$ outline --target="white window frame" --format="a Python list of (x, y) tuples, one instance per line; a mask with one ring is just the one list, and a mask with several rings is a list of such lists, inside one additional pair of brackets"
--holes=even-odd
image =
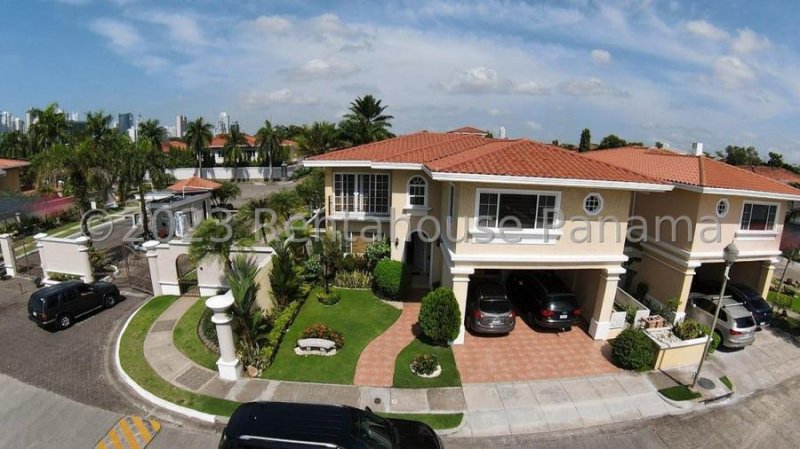
[[(582, 205), (583, 211), (589, 216), (595, 216), (599, 214), (604, 208), (604, 197), (600, 193), (596, 192), (590, 192), (584, 197)], [(596, 196), (598, 199), (598, 206), (597, 210), (593, 211), (589, 211), (586, 206), (586, 201), (592, 196)]]
[[(715, 215), (719, 218), (725, 218), (729, 214), (730, 210), (730, 201), (726, 198), (720, 198), (715, 205)], [(725, 209), (724, 213), (719, 213), (719, 208), (720, 204), (725, 204)], [(741, 227), (741, 216), (740, 218), (739, 224)], [(744, 207), (743, 205), (742, 216), (744, 211)]]
[[(780, 218), (780, 203), (774, 202), (766, 202), (747, 200), (742, 202), (742, 208), (739, 219), (738, 224), (739, 227), (736, 234), (737, 237), (745, 237), (752, 236), (773, 238), (777, 236), (777, 229)], [(745, 210), (747, 205), (758, 205), (772, 207), (773, 205), (776, 209), (775, 217), (772, 229), (762, 230), (758, 230), (742, 229), (742, 222)]]
[[(428, 209), (429, 183), (427, 179), (421, 175), (412, 175), (408, 180), (406, 186), (406, 209)], [(416, 179), (420, 179), (424, 183), (422, 184), (423, 192), (423, 204), (416, 204), (418, 205), (411, 204), (411, 196), (412, 198), (411, 189), (411, 182)]]
[[(377, 172), (334, 172), (332, 177), (333, 181), (332, 188), (332, 198), (334, 198), (332, 206), (331, 215), (336, 216), (360, 217), (369, 216), (375, 216), (382, 217), (390, 215), (391, 211), (392, 185), (391, 175), (389, 173)], [(386, 176), (387, 188), (387, 209), (385, 213), (380, 213), (366, 212), (367, 207), (363, 204), (360, 204), (363, 190), (361, 176)], [(337, 184), (336, 177), (340, 176), (354, 175), (354, 196), (359, 203), (354, 207), (355, 211), (348, 211), (344, 210), (340, 211), (335, 211), (336, 185)]]
[[(561, 237), (562, 218), (559, 213), (561, 209), (561, 191), (535, 190), (511, 189), (475, 188), (474, 213), (470, 225), (470, 235), (473, 242), (490, 243), (554, 244)], [(485, 226), (478, 227), (481, 194), (511, 194), (537, 196), (555, 196), (555, 203), (552, 209), (556, 211), (552, 227), (540, 228), (505, 228)], [(501, 199), (498, 195), (498, 209)], [(488, 239), (493, 235), (494, 239)]]

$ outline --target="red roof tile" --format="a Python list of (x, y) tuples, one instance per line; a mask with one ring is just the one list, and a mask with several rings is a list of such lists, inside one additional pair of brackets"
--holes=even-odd
[(483, 130), (470, 126), (463, 127), (448, 131), (448, 133), (459, 134), (475, 134), (485, 136), (488, 134), (486, 130)]
[(166, 141), (161, 143), (162, 151), (164, 152), (168, 152), (172, 148), (183, 150), (187, 149), (187, 146), (185, 142), (180, 141), (170, 140), (171, 141)]
[(796, 183), (800, 183), (800, 175), (783, 167), (759, 166), (748, 166), (746, 167), (742, 167), (755, 173), (772, 179), (785, 184)]
[(363, 161), (393, 163), (412, 163), (423, 164), (435, 172), (530, 177), (608, 181), (657, 184), (664, 184), (660, 180), (609, 164), (586, 158), (581, 154), (550, 145), (524, 139), (492, 139), (475, 135), (464, 134), (419, 132), (386, 140), (328, 153), (308, 158), (309, 161)]
[(10, 159), (0, 158), (0, 169), (9, 169), (25, 167), (30, 165), (30, 162), (22, 160)]
[(193, 175), (191, 178), (179, 181), (174, 184), (167, 187), (167, 190), (174, 192), (180, 192), (207, 191), (219, 189), (222, 185), (214, 181), (202, 178)]
[[(220, 135), (215, 135), (212, 139), (211, 143), (209, 144), (209, 148), (222, 148), (225, 144), (227, 140), (227, 135), (223, 134), (218, 134)], [(255, 137), (244, 133), (244, 137), (246, 142), (246, 146), (255, 147)]]
[(679, 184), (716, 188), (753, 191), (800, 196), (800, 190), (791, 187), (746, 169), (737, 167), (703, 156), (696, 156), (664, 149), (637, 147), (626, 147), (585, 153), (586, 157), (631, 170), (644, 175)]

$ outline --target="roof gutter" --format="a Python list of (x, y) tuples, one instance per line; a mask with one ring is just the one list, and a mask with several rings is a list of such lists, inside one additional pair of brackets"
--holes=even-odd
[(775, 200), (800, 201), (800, 194), (796, 195), (761, 191), (737, 189), (720, 188), (712, 187), (707, 187), (676, 183), (675, 187), (679, 189), (691, 191), (705, 194), (720, 195), (728, 195), (748, 197)]

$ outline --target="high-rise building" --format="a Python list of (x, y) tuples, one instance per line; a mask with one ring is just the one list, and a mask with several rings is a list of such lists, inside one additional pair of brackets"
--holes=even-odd
[(22, 132), (26, 132), (26, 123), (21, 118), (15, 117), (13, 120), (13, 130), (16, 131)]
[(176, 118), (176, 137), (182, 139), (185, 134), (187, 122), (187, 117), (183, 115), (178, 115)]
[(227, 112), (222, 112), (219, 117), (217, 128), (217, 134), (227, 134), (230, 129), (230, 120), (229, 116)]
[(0, 132), (6, 132), (11, 130), (13, 124), (12, 121), (12, 115), (6, 111), (2, 111), (0, 114)]
[(26, 118), (25, 122), (27, 126), (26, 131), (30, 132), (30, 128), (35, 122), (33, 118), (33, 114), (32, 109), (29, 108), (26, 112)]
[(124, 113), (118, 115), (117, 129), (123, 132), (127, 132), (134, 127), (134, 117), (132, 113)]

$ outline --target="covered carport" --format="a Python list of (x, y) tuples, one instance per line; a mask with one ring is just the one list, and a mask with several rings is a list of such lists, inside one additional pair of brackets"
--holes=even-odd
[[(743, 284), (761, 293), (762, 297), (766, 298), (769, 288), (769, 282), (771, 278), (770, 272), (773, 261), (770, 259), (764, 260), (739, 261), (732, 266), (730, 272), (730, 282)], [(706, 282), (708, 281), (721, 282), (724, 275), (725, 263), (709, 262), (711, 263), (702, 263), (699, 267), (695, 268), (695, 274), (694, 278), (695, 282)]]

